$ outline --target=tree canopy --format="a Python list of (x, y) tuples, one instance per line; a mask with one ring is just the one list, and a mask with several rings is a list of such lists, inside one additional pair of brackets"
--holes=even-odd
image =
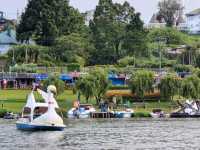
[(54, 40), (58, 37), (62, 35), (67, 35), (73, 32), (79, 32), (80, 28), (82, 27), (84, 23), (83, 18), (79, 12), (79, 11), (70, 6), (69, 5), (69, 1), (67, 0), (29, 0), (26, 8), (24, 13), (22, 14), (20, 23), (17, 27), (17, 37), (19, 41), (28, 43), (30, 39), (33, 39), (39, 44), (48, 46), (53, 44)]
[(178, 22), (180, 17), (182, 17), (183, 13), (183, 7), (181, 3), (180, 4), (180, 0), (162, 0), (158, 3), (159, 11), (159, 18), (162, 19), (162, 17), (165, 21), (167, 26), (170, 27), (175, 26), (173, 25), (177, 25), (181, 22)]
[[(95, 64), (107, 64), (116, 63), (118, 59), (124, 57), (127, 53), (127, 52), (131, 53), (131, 51), (143, 49), (141, 47), (142, 44), (145, 45), (145, 33), (143, 27), (143, 23), (140, 18), (140, 13), (135, 13), (135, 9), (127, 2), (122, 3), (124, 4), (113, 3), (112, 0), (100, 0), (96, 8), (93, 21), (90, 22), (90, 28), (92, 33), (92, 37), (96, 50), (91, 55), (96, 58), (94, 63)], [(135, 48), (131, 47), (131, 45), (135, 45)], [(130, 39), (126, 43), (127, 39)]]
[(129, 85), (133, 93), (137, 95), (140, 99), (144, 100), (145, 92), (149, 93), (152, 92), (153, 92), (154, 88), (153, 89), (154, 79), (154, 73), (150, 71), (149, 71), (142, 70), (138, 71), (134, 73), (133, 74), (130, 81), (130, 85)]

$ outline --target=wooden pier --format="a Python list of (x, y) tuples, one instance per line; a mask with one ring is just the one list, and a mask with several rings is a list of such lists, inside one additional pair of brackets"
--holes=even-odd
[(90, 114), (91, 116), (89, 117), (94, 118), (115, 118), (115, 115), (113, 113), (107, 112), (94, 112)]

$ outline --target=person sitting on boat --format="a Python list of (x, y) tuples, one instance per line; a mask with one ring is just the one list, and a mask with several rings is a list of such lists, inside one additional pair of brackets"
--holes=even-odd
[(73, 115), (78, 118), (79, 118), (79, 115), (80, 111), (79, 113), (80, 104), (79, 100), (74, 101), (74, 104), (73, 105), (75, 109), (73, 112)]

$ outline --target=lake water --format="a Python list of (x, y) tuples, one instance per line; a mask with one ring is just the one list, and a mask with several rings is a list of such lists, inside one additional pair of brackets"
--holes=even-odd
[(140, 150), (147, 149), (152, 149), (161, 150), (165, 149), (169, 150), (180, 149), (180, 150), (187, 149), (185, 150), (194, 149), (200, 149), (200, 119), (166, 119), (162, 120), (150, 119), (135, 119), (121, 120), (116, 119), (112, 120), (108, 119), (106, 120), (66, 120), (67, 127), (64, 131), (54, 132), (47, 132), (49, 131), (41, 132), (24, 132), (17, 130), (15, 126), (15, 121), (10, 121), (0, 120), (0, 150), (80, 150), (108, 150), (106, 149), (115, 150), (129, 150), (136, 149)]

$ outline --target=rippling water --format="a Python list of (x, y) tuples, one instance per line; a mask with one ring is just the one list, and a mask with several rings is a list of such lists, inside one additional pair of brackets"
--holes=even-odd
[(10, 121), (0, 120), (0, 150), (68, 150), (108, 150), (106, 149), (115, 150), (129, 150), (136, 149), (140, 150), (147, 149), (168, 149), (187, 149), (200, 149), (200, 120), (196, 119), (182, 119), (178, 120), (172, 119), (159, 120), (145, 119), (140, 119), (118, 120), (116, 119), (112, 120), (108, 119), (106, 120), (66, 120), (67, 128), (62, 132), (46, 132), (23, 132), (16, 129), (14, 121)]

